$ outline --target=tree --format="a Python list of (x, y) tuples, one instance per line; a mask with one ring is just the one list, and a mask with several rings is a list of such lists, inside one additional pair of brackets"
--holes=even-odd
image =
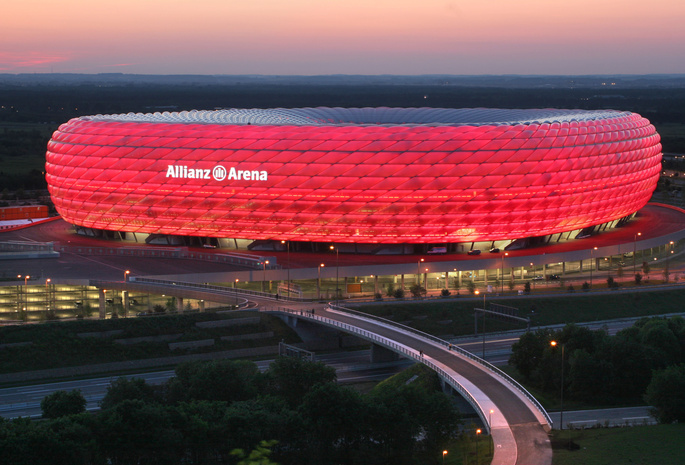
[(386, 296), (389, 297), (393, 297), (395, 293), (395, 287), (393, 282), (391, 282), (387, 285), (386, 292)]
[(655, 372), (650, 383), (647, 388), (644, 400), (650, 405), (654, 407), (652, 414), (660, 423), (685, 422), (685, 364), (671, 366)]
[(320, 362), (312, 362), (291, 357), (279, 357), (272, 362), (266, 374), (267, 393), (283, 397), (289, 405), (293, 407), (299, 405), (303, 400), (305, 395), (317, 385), (334, 382), (337, 378), (335, 369)]
[(427, 293), (426, 289), (420, 285), (418, 284), (413, 284), (410, 288), (411, 293), (414, 298), (418, 298), (426, 295)]
[(140, 378), (131, 378), (121, 377), (111, 382), (104, 397), (100, 403), (101, 410), (111, 408), (126, 400), (139, 400), (148, 403), (154, 401), (154, 391), (152, 387), (146, 383), (146, 381)]
[(581, 287), (584, 292), (588, 292), (590, 289), (590, 285), (586, 280), (582, 285)]
[(508, 287), (510, 291), (514, 290), (515, 286), (515, 282), (513, 278), (509, 280)]
[(347, 387), (332, 382), (317, 385), (305, 396), (299, 408), (299, 412), (304, 420), (306, 429), (312, 446), (310, 463), (352, 463), (350, 454), (361, 451), (361, 441), (370, 436), (366, 430), (368, 426), (368, 406), (357, 392)]
[(476, 285), (474, 281), (473, 280), (469, 280), (467, 284), (467, 289), (470, 294), (474, 294), (476, 289)]
[(176, 297), (172, 296), (173, 297), (168, 298), (166, 302), (165, 307), (168, 312), (175, 312), (177, 309)]
[(524, 293), (527, 295), (529, 295), (531, 290), (531, 285), (529, 281), (526, 281), (524, 285)]
[(180, 383), (180, 388), (176, 392), (185, 395), (187, 399), (204, 400), (213, 400), (231, 402), (251, 399), (259, 393), (259, 388), (262, 382), (262, 376), (254, 362), (246, 360), (213, 360), (204, 362), (188, 362), (178, 365), (176, 369), (176, 382)]
[(643, 261), (642, 266), (642, 271), (644, 275), (645, 275), (647, 280), (649, 280), (650, 266), (648, 262), (647, 261)]
[(73, 390), (69, 392), (62, 390), (58, 390), (44, 397), (41, 402), (42, 417), (52, 419), (66, 416), (79, 414), (85, 412), (86, 400), (79, 390)]
[(451, 293), (448, 289), (445, 288), (441, 290), (441, 296), (444, 297), (448, 297), (452, 294)]
[(241, 449), (236, 449), (230, 454), (240, 459), (237, 465), (278, 465), (269, 459), (271, 453), (271, 449), (279, 442), (271, 440), (273, 441), (261, 441), (257, 447), (247, 454)]
[(399, 287), (400, 288), (395, 289), (394, 293), (394, 297), (398, 299), (403, 299), (405, 296), (405, 292), (403, 288)]
[(623, 267), (620, 265), (618, 265), (617, 268), (616, 272), (617, 276), (619, 279), (623, 277), (624, 273)]
[(668, 283), (670, 278), (670, 273), (668, 260), (667, 260), (663, 270), (664, 283)]
[(636, 273), (634, 277), (634, 280), (636, 285), (640, 285), (642, 280), (642, 275), (640, 273)]
[(552, 339), (552, 333), (548, 330), (539, 330), (535, 332), (527, 332), (522, 335), (517, 342), (512, 345), (512, 354), (509, 360), (509, 364), (515, 367), (525, 379), (530, 380), (533, 373), (536, 368), (544, 350), (546, 349)]

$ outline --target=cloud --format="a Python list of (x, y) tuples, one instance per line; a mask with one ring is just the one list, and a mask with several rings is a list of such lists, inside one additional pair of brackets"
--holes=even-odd
[(7, 52), (0, 51), (0, 71), (22, 71), (29, 70), (32, 68), (43, 68), (54, 63), (60, 63), (69, 60), (69, 56), (45, 54), (40, 52), (29, 52), (25, 53)]

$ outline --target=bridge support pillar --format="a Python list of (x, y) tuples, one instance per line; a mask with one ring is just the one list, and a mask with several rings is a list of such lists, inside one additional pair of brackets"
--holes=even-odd
[(98, 298), (99, 310), (99, 318), (101, 319), (105, 319), (106, 311), (106, 297), (105, 299), (106, 292), (103, 288), (98, 290), (98, 294), (99, 300)]
[(405, 287), (404, 282), (404, 274), (401, 275), (400, 288), (404, 290)]
[(198, 306), (199, 312), (204, 312), (205, 310), (205, 302), (204, 300), (200, 300), (199, 302), (198, 300)]
[(177, 306), (177, 310), (179, 314), (182, 313), (183, 313), (184, 307), (183, 308), (184, 303), (184, 299), (182, 297), (178, 297), (176, 298)]
[(379, 293), (378, 282), (378, 275), (374, 275), (374, 296), (378, 294)]
[(372, 363), (376, 363), (394, 361), (399, 360), (399, 355), (396, 353), (388, 349), (378, 345), (372, 343), (370, 358)]

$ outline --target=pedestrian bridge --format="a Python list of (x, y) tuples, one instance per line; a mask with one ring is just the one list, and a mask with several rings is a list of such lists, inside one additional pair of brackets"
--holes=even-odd
[(460, 348), (438, 338), (394, 322), (335, 305), (313, 310), (284, 307), (270, 307), (266, 304), (260, 307), (260, 311), (283, 314), (287, 319), (301, 319), (334, 328), (354, 335), (403, 356), (424, 364), (435, 371), (445, 383), (458, 392), (472, 405), (491, 434), (494, 445), (493, 465), (550, 465), (552, 456), (551, 447), (547, 434), (553, 425), (550, 417), (537, 400), (512, 378), (491, 364)]
[(277, 313), (294, 320), (303, 320), (333, 328), (352, 334), (393, 352), (421, 363), (436, 371), (446, 385), (457, 391), (472, 405), (491, 434), (494, 445), (493, 465), (551, 465), (552, 453), (548, 433), (552, 426), (552, 420), (539, 402), (514, 380), (496, 367), (468, 352), (443, 340), (397, 323), (332, 304), (326, 306), (310, 302), (284, 302), (273, 295), (253, 292), (247, 293), (226, 287), (156, 280), (145, 280), (145, 282), (119, 282), (91, 281), (91, 285), (99, 287), (101, 292), (100, 313), (104, 317), (104, 289), (113, 289), (123, 291), (141, 291), (171, 295), (220, 302), (251, 301), (257, 303), (260, 311)]

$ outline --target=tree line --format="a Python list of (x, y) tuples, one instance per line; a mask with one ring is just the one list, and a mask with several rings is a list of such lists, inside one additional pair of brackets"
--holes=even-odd
[(251, 361), (186, 362), (176, 368), (176, 376), (158, 387), (136, 378), (121, 378), (111, 384), (96, 414), (85, 413), (85, 400), (79, 391), (58, 391), (42, 401), (43, 421), (26, 419), (0, 420), (0, 454), (4, 463), (37, 465), (42, 464), (237, 464), (246, 454), (239, 452), (260, 449), (271, 453), (269, 460), (282, 464), (400, 464), (435, 463), (437, 455), (457, 433), (459, 418), (451, 400), (439, 390), (437, 375), (430, 371), (424, 372), (412, 383), (382, 383), (366, 394), (338, 384), (334, 369), (323, 364), (279, 357), (263, 374)]
[[(509, 363), (518, 370), (526, 382), (554, 397), (563, 389), (564, 398), (599, 405), (631, 404), (644, 402), (654, 407), (654, 416), (661, 422), (685, 421), (685, 319), (676, 316), (669, 318), (643, 318), (630, 327), (620, 331), (614, 336), (609, 336), (605, 329), (594, 330), (570, 324), (559, 330), (544, 329), (524, 334), (513, 346)], [(562, 369), (564, 374), (562, 387)]]

